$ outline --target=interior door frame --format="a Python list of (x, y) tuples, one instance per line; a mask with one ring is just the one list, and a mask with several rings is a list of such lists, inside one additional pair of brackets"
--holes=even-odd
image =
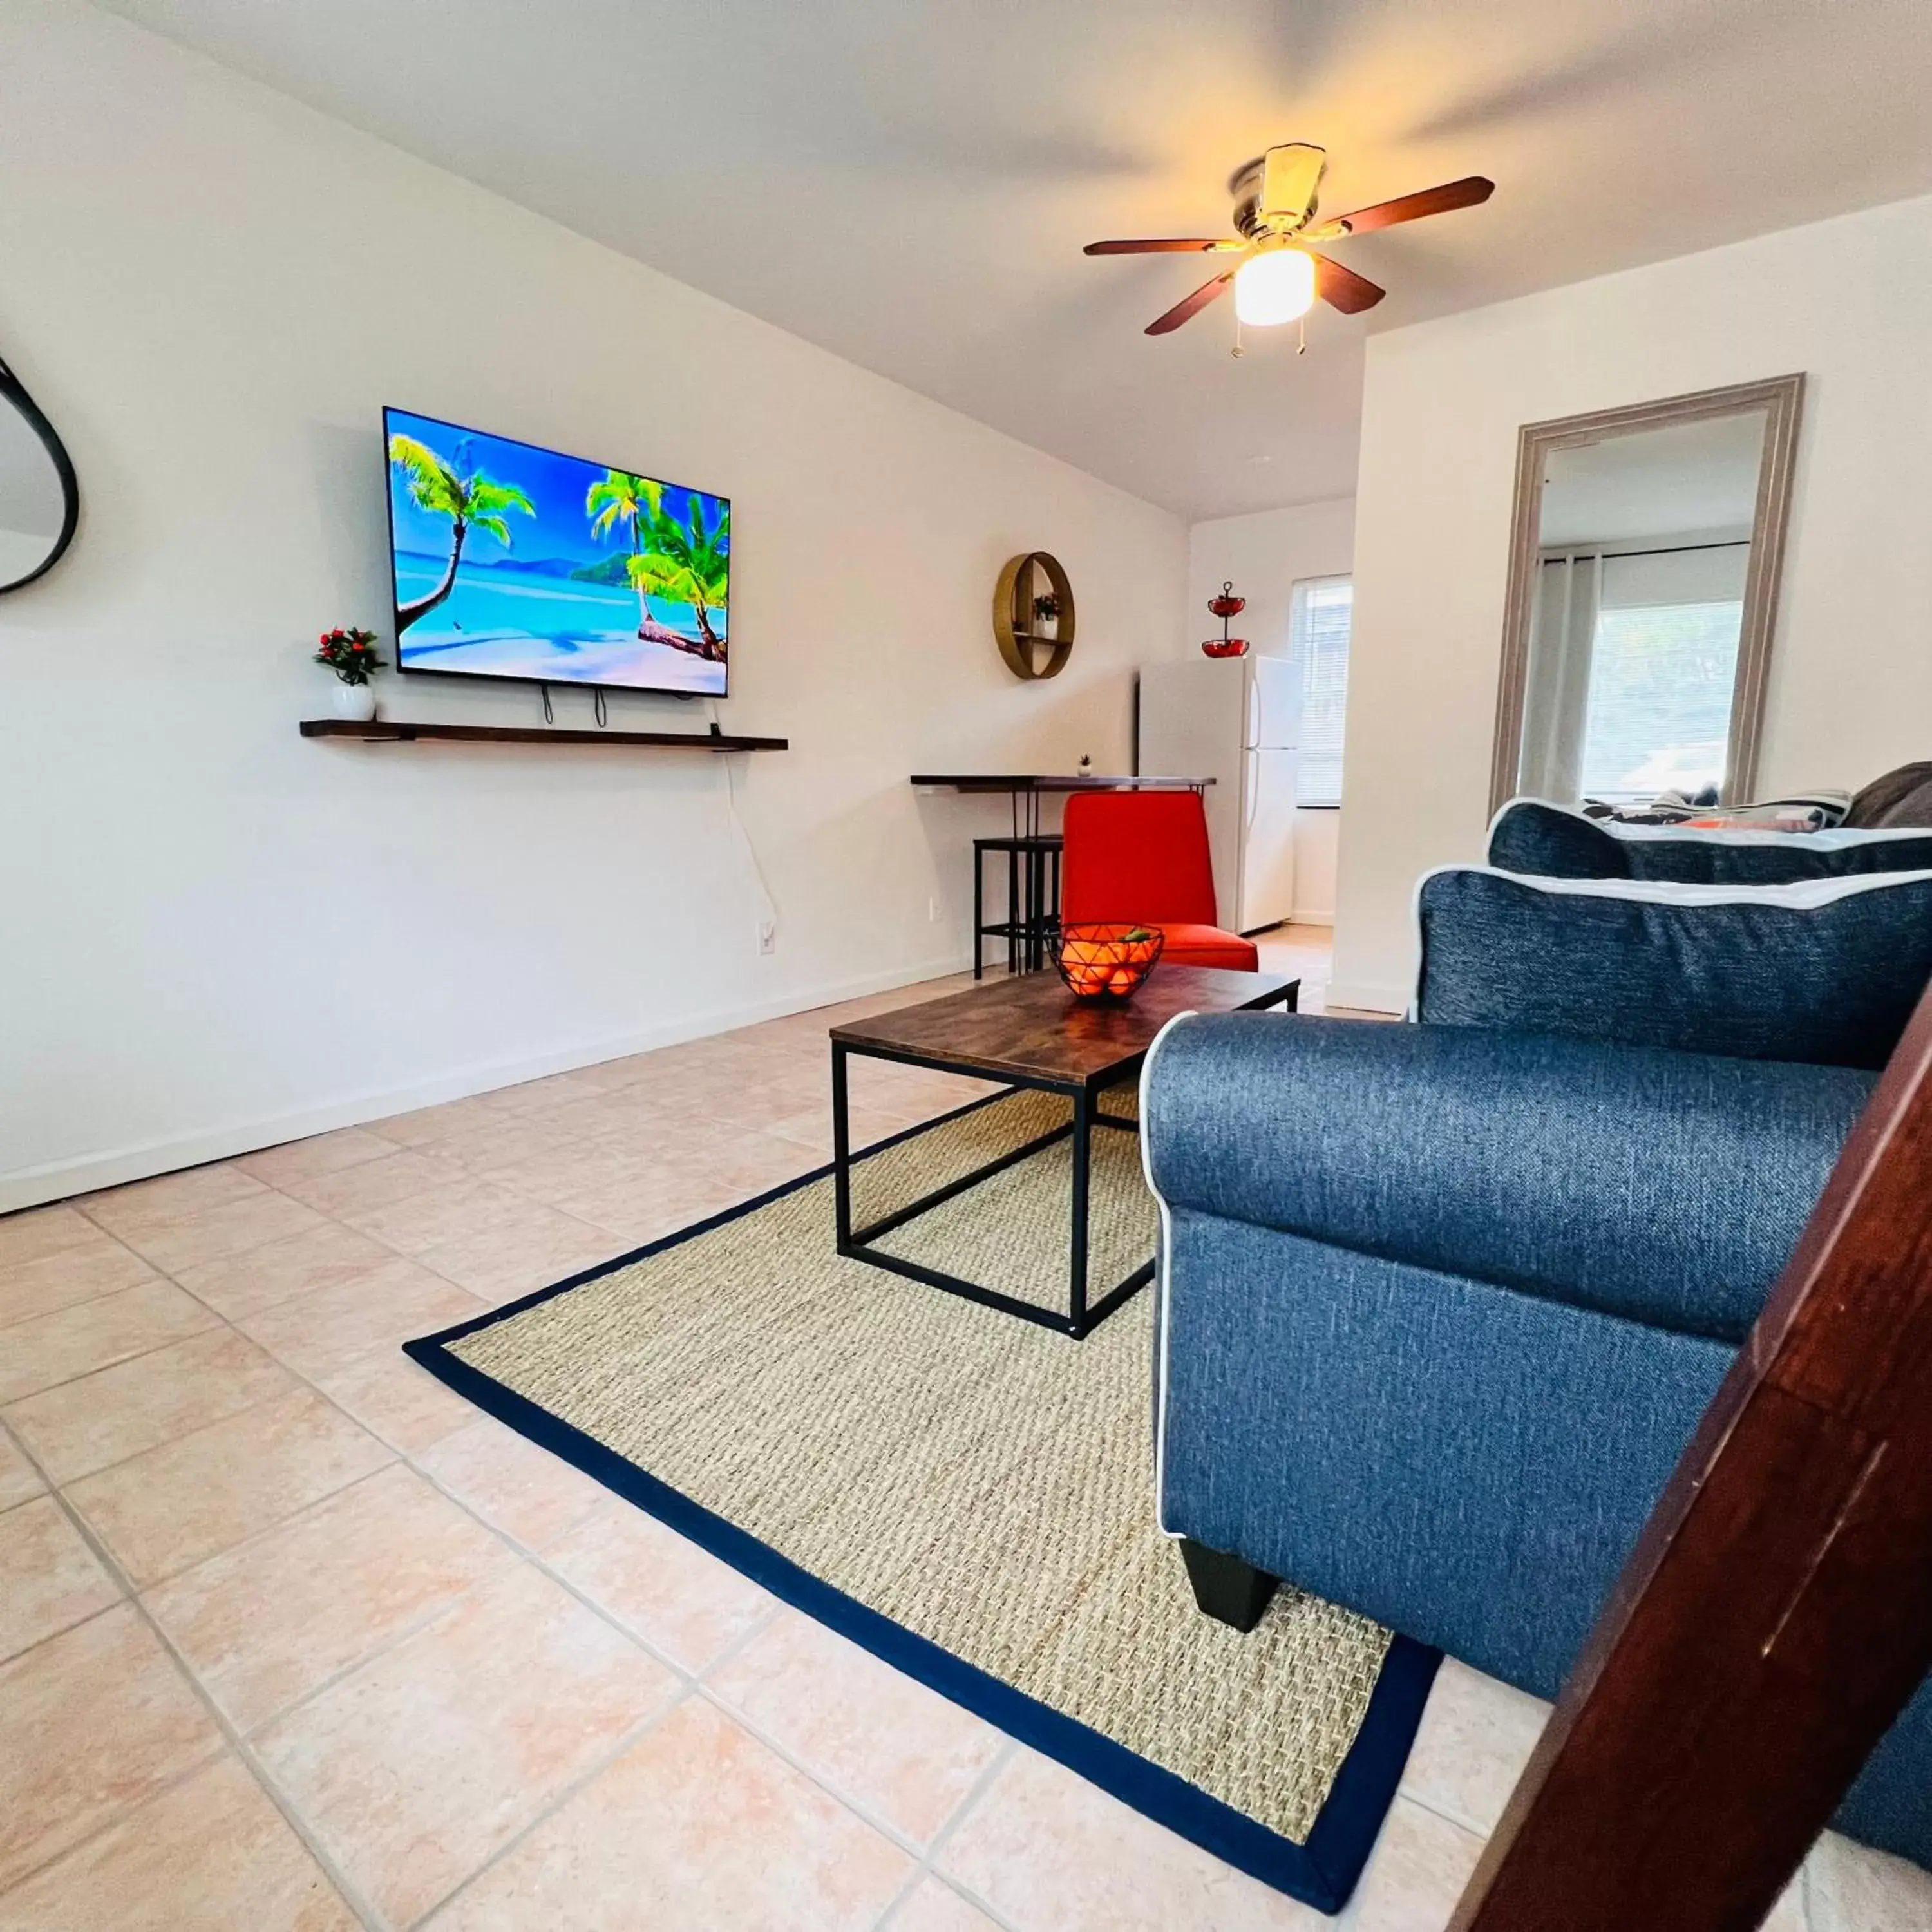
[(1720, 795), (1726, 803), (1748, 802), (1755, 788), (1806, 377), (1797, 373), (1523, 425), (1519, 432), (1510, 556), (1492, 751), (1490, 810), (1492, 815), (1516, 793), (1537, 572), (1544, 474), (1551, 452), (1647, 430), (1765, 410), (1768, 421), (1756, 495), (1732, 706), (1726, 768)]

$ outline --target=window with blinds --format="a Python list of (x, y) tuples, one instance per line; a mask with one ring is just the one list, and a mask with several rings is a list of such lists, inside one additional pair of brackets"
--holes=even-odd
[(1352, 578), (1342, 576), (1299, 580), (1293, 586), (1289, 652), (1300, 669), (1301, 716), (1298, 763), (1297, 802), (1304, 806), (1339, 806), (1342, 797), (1343, 742), (1353, 598)]

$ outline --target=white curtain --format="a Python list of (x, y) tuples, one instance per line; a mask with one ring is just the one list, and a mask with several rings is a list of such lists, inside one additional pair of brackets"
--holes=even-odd
[(1581, 758), (1594, 634), (1602, 598), (1604, 560), (1598, 555), (1546, 557), (1539, 567), (1533, 602), (1517, 790), (1533, 796), (1568, 802), (1580, 796)]

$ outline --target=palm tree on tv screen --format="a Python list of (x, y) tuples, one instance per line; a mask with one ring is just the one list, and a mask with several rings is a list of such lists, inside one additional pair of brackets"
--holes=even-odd
[(721, 506), (714, 522), (706, 514), (706, 498), (692, 496), (686, 520), (681, 522), (660, 508), (650, 516), (645, 531), (650, 548), (627, 560), (630, 577), (642, 596), (653, 596), (688, 605), (694, 613), (700, 635), (696, 644), (651, 620), (647, 611), (639, 634), (652, 641), (669, 644), (712, 661), (723, 661), (727, 649), (709, 621), (711, 611), (727, 608), (730, 536), (729, 506)]
[[(660, 482), (613, 470), (591, 486), (586, 495), (586, 512), (592, 516), (591, 533), (599, 538), (614, 530), (628, 530), (632, 559), (641, 554), (646, 526), (659, 512), (664, 485)], [(644, 588), (634, 584), (639, 598), (640, 622), (652, 620)]]
[(534, 515), (534, 506), (521, 488), (498, 482), (478, 469), (464, 474), (470, 451), (467, 439), (458, 445), (454, 461), (447, 460), (419, 440), (397, 434), (389, 441), (390, 463), (403, 472), (412, 501), (422, 510), (450, 518), (453, 530), (449, 558), (440, 583), (426, 596), (398, 609), (398, 634), (450, 597), (467, 535), (472, 528), (483, 530), (509, 548), (512, 538), (504, 514), (511, 509)]

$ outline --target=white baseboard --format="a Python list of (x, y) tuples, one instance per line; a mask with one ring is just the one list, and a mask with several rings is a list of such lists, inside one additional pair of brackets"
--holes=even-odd
[(714, 1011), (659, 1028), (577, 1045), (532, 1058), (478, 1064), (412, 1086), (368, 1093), (271, 1118), (211, 1128), (190, 1134), (0, 1174), (0, 1214), (216, 1161), (538, 1078), (726, 1030), (971, 970), (970, 957), (952, 956)]
[(1331, 981), (1326, 989), (1325, 1004), (1330, 1010), (1340, 1007), (1399, 1015), (1406, 1011), (1413, 994), (1412, 988)]
[(1333, 910), (1308, 910), (1296, 909), (1291, 913), (1290, 922), (1295, 925), (1309, 925), (1333, 928), (1335, 916)]

